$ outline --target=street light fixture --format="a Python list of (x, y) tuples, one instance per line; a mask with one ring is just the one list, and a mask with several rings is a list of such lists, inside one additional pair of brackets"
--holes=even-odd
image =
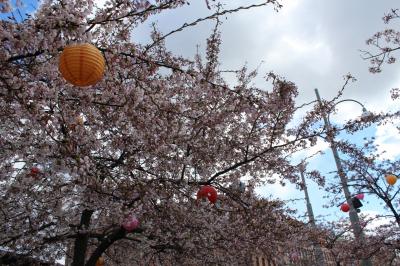
[[(336, 143), (333, 136), (332, 131), (332, 127), (329, 120), (327, 115), (323, 112), (322, 114), (326, 130), (327, 130), (327, 138), (330, 144), (331, 150), (332, 150), (341, 184), (347, 203), (350, 207), (349, 215), (350, 219), (351, 226), (355, 237), (359, 243), (363, 243), (364, 237), (365, 239), (362, 229), (360, 225), (360, 221), (356, 210), (354, 207), (348, 185), (346, 176), (342, 167)], [(348, 99), (339, 101), (335, 105), (341, 102), (348, 101), (352, 101), (357, 103), (361, 105), (363, 109), (363, 114), (369, 113), (368, 112), (364, 105), (357, 101), (352, 99)], [(368, 259), (364, 259), (360, 262), (362, 266), (372, 266), (372, 262)], [(315, 93), (318, 101), (321, 107), (323, 107), (323, 104), (319, 94), (318, 89), (315, 89)]]
[[(339, 103), (346, 102), (354, 102), (356, 103), (362, 107), (362, 112), (361, 116), (362, 118), (369, 117), (372, 113), (366, 109), (366, 107), (360, 102), (356, 100), (352, 99), (345, 99), (340, 101), (339, 101), (334, 104), (333, 106), (335, 106), (339, 104)], [(329, 118), (330, 113), (328, 113), (327, 118), (330, 123)], [(320, 104), (322, 103), (320, 102), (322, 101), (318, 100)], [(317, 94), (317, 90), (316, 88), (316, 92)]]

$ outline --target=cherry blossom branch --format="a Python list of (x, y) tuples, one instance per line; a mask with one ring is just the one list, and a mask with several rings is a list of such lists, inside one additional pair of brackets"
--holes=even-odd
[(319, 136), (320, 133), (316, 133), (308, 136), (297, 139), (278, 145), (274, 146), (270, 146), (270, 147), (257, 154), (256, 154), (250, 158), (246, 159), (243, 160), (233, 164), (229, 167), (225, 168), (225, 169), (218, 172), (213, 175), (205, 182), (197, 182), (200, 184), (210, 184), (218, 177), (238, 168), (244, 165), (254, 161), (259, 158), (263, 156), (265, 154), (272, 151), (295, 143), (303, 139), (307, 139), (311, 137)]
[[(160, 6), (152, 5), (148, 6), (147, 8), (141, 11), (137, 12), (136, 10), (129, 12), (126, 14), (122, 16), (115, 18), (111, 18), (113, 14), (109, 14), (106, 19), (100, 21), (96, 21), (96, 18), (93, 19), (87, 22), (90, 26), (86, 29), (85, 33), (86, 32), (90, 32), (89, 31), (94, 28), (94, 26), (104, 24), (108, 22), (117, 21), (123, 20), (124, 18), (133, 17), (142, 17), (146, 15), (146, 13), (154, 12), (170, 8), (175, 1), (176, 0), (170, 0), (172, 1), (159, 5)], [(123, 2), (122, 1), (116, 4), (118, 5), (112, 8), (115, 9), (121, 6)]]
[(400, 47), (395, 47), (397, 48), (388, 48), (381, 52), (376, 54), (372, 54), (371, 52), (364, 50), (358, 50), (361, 52), (366, 56), (362, 56), (362, 59), (366, 60), (376, 58), (381, 56), (385, 56), (390, 53), (397, 50), (400, 50)]
[[(86, 263), (81, 265), (90, 266), (95, 266), (97, 261), (102, 254), (115, 242), (124, 238), (125, 238), (127, 231), (121, 227), (120, 227), (113, 232), (109, 235), (103, 238), (103, 239), (100, 244), (91, 255), (89, 259)], [(143, 229), (139, 228), (138, 228), (133, 231), (133, 233), (140, 233), (144, 231)], [(134, 241), (138, 241), (135, 238)]]
[(224, 15), (234, 13), (243, 10), (251, 9), (252, 8), (265, 6), (271, 3), (275, 5), (277, 10), (282, 7), (281, 6), (276, 0), (268, 0), (268, 1), (258, 4), (253, 4), (248, 6), (244, 6), (233, 9), (226, 10), (218, 12), (215, 12), (214, 14), (201, 18), (198, 19), (192, 22), (186, 23), (185, 23), (180, 27), (174, 30), (173, 30), (159, 38), (151, 44), (147, 46), (144, 53), (146, 54), (148, 50), (155, 46), (172, 34), (182, 31), (186, 28), (197, 25), (198, 23), (217, 18)]
[(29, 230), (31, 231), (26, 232), (13, 236), (6, 240), (2, 242), (1, 242), (0, 246), (4, 246), (7, 245), (7, 244), (17, 240), (19, 238), (25, 235), (32, 233), (36, 233), (54, 225), (56, 225), (56, 223), (55, 222), (51, 222), (46, 224), (45, 224), (34, 230)]

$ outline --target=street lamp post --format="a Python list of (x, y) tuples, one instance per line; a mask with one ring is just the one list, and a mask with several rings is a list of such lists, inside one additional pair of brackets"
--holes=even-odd
[(304, 168), (302, 167), (301, 171), (300, 169), (300, 174), (302, 181), (302, 185), (303, 191), (304, 189), (306, 203), (308, 216), (309, 217), (309, 221), (312, 226), (315, 226), (315, 219), (312, 207), (310, 200), (306, 183), (304, 175)]
[[(361, 243), (363, 243), (364, 237), (360, 224), (359, 218), (356, 210), (353, 205), (352, 200), (347, 181), (347, 178), (344, 172), (339, 156), (332, 132), (332, 127), (324, 111), (322, 114), (326, 130), (327, 130), (327, 138), (330, 144), (331, 150), (332, 150), (341, 184), (347, 203), (350, 207), (349, 215), (350, 219), (351, 226), (356, 239)], [(363, 259), (361, 263), (362, 266), (372, 266), (371, 260), (367, 259)], [(315, 93), (318, 101), (321, 107), (323, 106), (318, 90), (319, 89), (315, 89)], [(363, 112), (367, 111), (363, 105)], [(358, 101), (352, 100), (356, 102)]]
[[(304, 190), (306, 202), (307, 209), (307, 213), (309, 218), (310, 225), (314, 228), (316, 228), (315, 218), (314, 215), (312, 207), (308, 193), (308, 191), (304, 175), (305, 167), (302, 162), (300, 166), (300, 174), (302, 181), (302, 189)], [(314, 245), (316, 253), (316, 262), (318, 266), (322, 266), (326, 264), (325, 263), (323, 253), (321, 247), (319, 243), (315, 243)]]

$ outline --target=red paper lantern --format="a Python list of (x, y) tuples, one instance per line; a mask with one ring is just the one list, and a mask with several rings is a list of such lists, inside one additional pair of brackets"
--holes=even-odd
[(29, 175), (34, 178), (36, 179), (40, 173), (40, 169), (37, 167), (33, 167), (30, 169), (30, 173)]
[(355, 196), (355, 197), (360, 200), (363, 200), (364, 198), (364, 194), (362, 193), (358, 194)]
[(216, 203), (217, 199), (217, 192), (215, 188), (211, 186), (207, 185), (206, 186), (202, 186), (198, 192), (197, 193), (197, 199), (208, 198), (208, 200), (212, 203)]
[(341, 210), (344, 212), (348, 212), (350, 210), (350, 206), (346, 203), (343, 203), (341, 206)]

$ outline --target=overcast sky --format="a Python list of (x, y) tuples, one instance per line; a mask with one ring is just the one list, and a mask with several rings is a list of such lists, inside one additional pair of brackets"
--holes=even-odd
[[(390, 26), (394, 27), (399, 25), (385, 25), (381, 19), (384, 13), (397, 6), (394, 0), (375, 1), (371, 0), (326, 0), (322, 1), (310, 0), (287, 0), (282, 2), (284, 6), (281, 11), (277, 13), (270, 7), (263, 7), (240, 12), (233, 15), (229, 15), (221, 28), (222, 36), (221, 59), (223, 69), (236, 69), (247, 62), (249, 66), (256, 67), (264, 60), (260, 71), (265, 72), (272, 70), (284, 76), (298, 85), (300, 93), (299, 100), (315, 99), (313, 88), (319, 88), (322, 97), (328, 98), (333, 96), (343, 83), (343, 75), (351, 73), (359, 80), (350, 86), (346, 93), (346, 97), (351, 97), (371, 106), (370, 109), (379, 110), (383, 102), (388, 100), (390, 88), (398, 86), (400, 82), (399, 70), (400, 64), (385, 67), (383, 73), (373, 75), (368, 72), (368, 62), (361, 59), (359, 49), (369, 49), (365, 44), (366, 39), (378, 31)], [(213, 23), (204, 23), (176, 34), (167, 39), (167, 44), (174, 52), (191, 57), (195, 54), (197, 44), (204, 49), (205, 45), (205, 40), (213, 28)], [(204, 0), (193, 1), (190, 6), (171, 11), (165, 12), (155, 19), (161, 29), (166, 32), (186, 22), (209, 14)], [(228, 7), (261, 2), (253, 0), (239, 0), (237, 1), (221, 1)], [(148, 37), (141, 28), (132, 38), (144, 42)]]
[[(399, 29), (399, 22), (386, 25), (381, 18), (392, 8), (400, 8), (398, 0), (383, 0), (379, 1), (367, 0), (285, 0), (281, 11), (277, 13), (270, 7), (253, 9), (227, 16), (222, 25), (221, 69), (237, 69), (246, 63), (253, 69), (263, 62), (260, 69), (261, 74), (271, 70), (296, 83), (299, 89), (299, 103), (315, 100), (314, 88), (318, 88), (322, 97), (328, 99), (332, 97), (343, 84), (343, 76), (350, 72), (358, 81), (349, 85), (343, 98), (351, 98), (361, 101), (369, 110), (377, 112), (388, 110), (396, 110), (396, 106), (390, 99), (390, 88), (400, 87), (400, 64), (386, 65), (381, 74), (372, 74), (368, 72), (369, 62), (362, 59), (360, 50), (373, 49), (365, 44), (366, 40), (376, 32), (391, 27)], [(167, 46), (176, 53), (192, 58), (196, 51), (196, 45), (200, 45), (200, 49), (205, 49), (205, 40), (209, 35), (213, 27), (214, 23), (204, 23), (176, 34), (167, 39)], [(167, 32), (195, 19), (210, 14), (203, 0), (199, 0), (184, 8), (165, 12), (154, 19), (163, 32)], [(392, 159), (400, 154), (396, 147), (400, 141), (398, 130), (392, 126), (369, 129), (366, 134), (375, 135), (382, 150), (388, 150), (387, 158)], [(336, 209), (323, 209), (322, 191), (309, 180), (311, 196), (316, 214), (330, 215), (330, 220), (345, 216)], [(263, 196), (274, 195), (286, 199), (303, 197), (302, 192), (296, 191), (293, 186), (271, 185), (258, 190)], [(321, 140), (315, 150), (322, 149), (326, 151), (326, 155), (317, 159), (309, 165), (324, 172), (335, 170), (334, 162), (328, 145)], [(339, 112), (332, 116), (332, 120), (340, 122), (361, 114), (361, 107), (353, 103), (344, 103), (339, 106)], [(148, 25), (135, 30), (133, 41), (144, 42), (148, 41)], [(376, 200), (367, 197), (363, 213), (379, 213), (382, 208), (373, 202)], [(237, 1), (222, 1), (228, 7), (262, 2), (253, 0), (239, 0)], [(305, 206), (301, 201), (294, 206), (301, 212), (305, 212)], [(261, 78), (255, 82), (259, 87), (264, 85)], [(354, 140), (360, 136), (349, 136)]]

